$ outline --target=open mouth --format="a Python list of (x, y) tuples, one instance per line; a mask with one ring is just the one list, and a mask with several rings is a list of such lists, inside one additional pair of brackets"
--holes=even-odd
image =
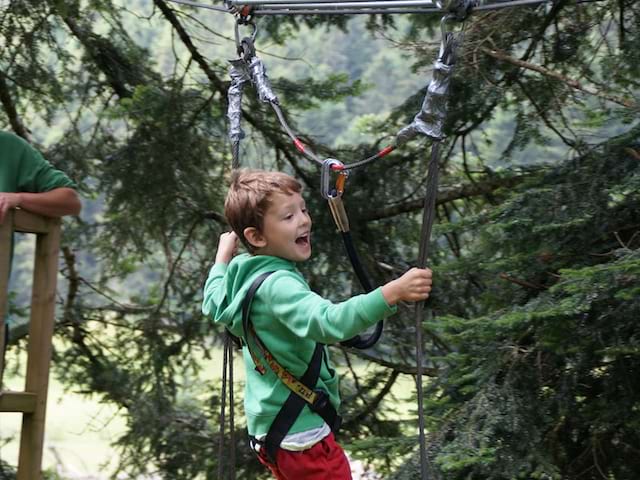
[(307, 233), (298, 237), (297, 238), (295, 242), (299, 245), (302, 246), (308, 246), (310, 243), (310, 235), (311, 234)]

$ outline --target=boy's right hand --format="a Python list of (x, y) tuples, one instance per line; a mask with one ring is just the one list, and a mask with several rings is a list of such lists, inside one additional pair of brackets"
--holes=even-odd
[(415, 302), (427, 299), (431, 290), (432, 280), (432, 272), (429, 268), (424, 269), (412, 268), (400, 277), (385, 284), (382, 288), (382, 294), (389, 305), (394, 305), (402, 301)]
[(219, 240), (218, 247), (215, 260), (215, 263), (223, 263), (228, 264), (231, 260), (236, 254), (238, 249), (239, 239), (237, 235), (233, 232), (226, 232), (221, 234)]

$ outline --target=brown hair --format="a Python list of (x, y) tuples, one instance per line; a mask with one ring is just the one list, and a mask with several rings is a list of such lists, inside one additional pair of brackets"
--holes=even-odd
[(231, 227), (248, 250), (253, 252), (253, 246), (245, 239), (244, 230), (248, 227), (254, 227), (262, 232), (264, 216), (270, 204), (271, 196), (276, 193), (288, 194), (301, 193), (303, 187), (296, 179), (285, 173), (260, 170), (242, 169), (233, 172), (229, 190), (225, 202), (225, 216)]

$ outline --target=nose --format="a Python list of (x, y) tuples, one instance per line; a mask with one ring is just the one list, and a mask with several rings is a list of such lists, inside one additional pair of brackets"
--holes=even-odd
[(309, 227), (312, 223), (311, 217), (310, 216), (308, 212), (301, 212), (302, 214), (302, 224), (305, 225), (309, 225)]

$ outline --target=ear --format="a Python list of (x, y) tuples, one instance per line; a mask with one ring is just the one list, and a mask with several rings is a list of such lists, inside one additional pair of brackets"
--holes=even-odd
[(253, 247), (257, 249), (262, 248), (266, 246), (267, 242), (263, 235), (257, 228), (253, 227), (248, 227), (244, 229), (243, 233), (246, 239)]

